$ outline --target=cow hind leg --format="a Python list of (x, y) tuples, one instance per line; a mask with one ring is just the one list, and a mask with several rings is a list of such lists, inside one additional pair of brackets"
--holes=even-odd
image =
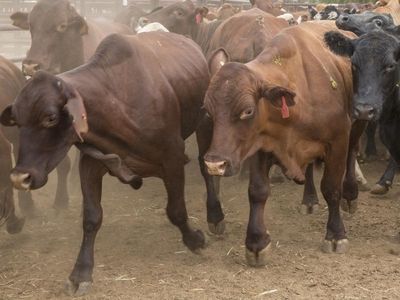
[(163, 165), (163, 179), (165, 187), (167, 191), (168, 199), (166, 210), (167, 215), (171, 223), (179, 228), (181, 232), (184, 244), (192, 251), (195, 251), (205, 246), (205, 238), (203, 234), (200, 230), (193, 230), (189, 224), (184, 195), (184, 143), (182, 139), (181, 141), (173, 143), (179, 147), (178, 149), (171, 149), (170, 154), (165, 153), (165, 161)]
[(395, 160), (391, 157), (390, 158), (390, 159), (386, 169), (384, 173), (380, 179), (376, 184), (371, 190), (371, 194), (379, 195), (383, 195), (387, 193), (392, 185), (394, 178), (396, 172), (398, 168), (398, 166)]
[(80, 164), (80, 169), (81, 185), (83, 197), (83, 238), (79, 254), (72, 272), (69, 277), (66, 287), (66, 291), (69, 295), (78, 296), (86, 294), (91, 286), (94, 261), (94, 246), (97, 233), (101, 226), (103, 213), (101, 205), (102, 180), (106, 170), (100, 162), (86, 155), (83, 155)]
[(53, 206), (56, 210), (63, 210), (68, 208), (69, 202), (69, 198), (67, 186), (67, 180), (71, 167), (71, 161), (70, 159), (67, 155), (63, 160), (58, 166), (56, 170), (57, 170), (57, 176), (58, 180), (56, 193), (55, 200)]
[(273, 162), (269, 160), (267, 154), (259, 152), (249, 159), (250, 171), (250, 178), (248, 190), (248, 194), (250, 206), (250, 211), (245, 244), (246, 248), (246, 258), (248, 265), (256, 267), (266, 265), (271, 241), (264, 222), (264, 208), (270, 191), (268, 174)]
[(302, 203), (300, 209), (300, 213), (304, 215), (309, 214), (311, 214), (319, 210), (319, 201), (318, 197), (314, 183), (314, 176), (313, 178), (314, 167), (313, 163), (310, 163), (307, 167), (305, 177), (305, 184), (303, 194), (303, 198)]
[(201, 124), (196, 132), (196, 136), (198, 145), (199, 157), (198, 157), (200, 169), (206, 185), (207, 195), (207, 220), (209, 229), (211, 233), (220, 235), (224, 233), (225, 228), (224, 215), (221, 204), (219, 198), (219, 189), (220, 177), (212, 176), (208, 174), (205, 164), (204, 160), (204, 156), (210, 145), (212, 136), (212, 124), (207, 120), (203, 120), (205, 121)]
[(328, 156), (325, 162), (325, 168), (322, 180), (321, 181), (321, 190), (328, 206), (328, 215), (327, 230), (322, 250), (327, 253), (335, 252), (338, 253), (342, 253), (346, 252), (348, 245), (345, 229), (340, 212), (340, 206), (342, 186), (342, 180), (345, 170), (345, 164), (346, 162), (342, 155), (336, 155), (332, 154)]

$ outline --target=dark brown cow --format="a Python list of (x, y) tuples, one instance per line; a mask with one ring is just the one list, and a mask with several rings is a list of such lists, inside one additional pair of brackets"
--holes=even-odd
[(207, 53), (210, 40), (215, 31), (222, 21), (221, 20), (208, 23), (203, 23), (204, 7), (196, 7), (190, 0), (186, 0), (183, 2), (177, 2), (156, 11), (140, 19), (140, 25), (156, 22), (160, 23), (168, 29), (169, 31), (191, 37), (202, 48), (203, 53)]
[[(26, 84), (13, 105), (4, 110), (1, 119), (3, 124), (11, 125), (15, 123), (20, 127), (20, 138), (21, 146), (17, 164), (11, 175), (15, 187), (21, 189), (38, 189), (46, 183), (48, 174), (62, 159), (74, 143), (81, 151), (80, 172), (82, 191), (84, 199), (83, 222), (84, 237), (78, 259), (69, 278), (71, 291), (76, 294), (82, 294), (92, 280), (94, 241), (102, 221), (101, 195), (102, 179), (107, 172), (136, 188), (140, 188), (142, 177), (156, 176), (163, 180), (168, 194), (167, 214), (171, 222), (181, 230), (184, 244), (192, 251), (204, 246), (204, 237), (201, 231), (193, 230), (189, 224), (184, 199), (184, 140), (195, 131), (204, 115), (203, 100), (209, 81), (208, 67), (200, 48), (191, 40), (177, 34), (152, 32), (133, 36), (111, 35), (103, 40), (92, 59), (86, 64), (74, 70), (56, 76), (40, 71)], [(208, 145), (199, 141), (199, 154), (204, 168), (203, 158)], [(210, 182), (211, 177), (204, 172), (205, 179)]]
[[(21, 231), (25, 220), (16, 217), (13, 196), (13, 188), (8, 174), (12, 167), (12, 160), (11, 143), (14, 143), (14, 149), (18, 148), (17, 138), (18, 133), (16, 128), (7, 128), (1, 127), (0, 130), (0, 208), (0, 220), (5, 219), (8, 233), (17, 233)], [(15, 98), (25, 82), (25, 78), (19, 69), (11, 62), (0, 56), (0, 109), (2, 110), (7, 106), (11, 104)], [(29, 197), (25, 192), (21, 196)], [(24, 204), (26, 201), (22, 201)]]
[[(349, 201), (357, 199), (357, 186), (354, 174), (355, 150), (356, 140), (350, 139), (351, 155), (347, 155), (349, 147), (349, 139), (354, 132), (351, 122), (352, 81), (349, 61), (330, 53), (323, 43), (323, 33), (336, 27), (330, 22), (308, 22), (301, 25), (285, 29), (275, 37), (256, 59), (246, 64), (234, 63), (226, 63), (217, 71), (219, 66), (225, 62), (226, 56), (222, 51), (216, 53), (212, 60), (212, 72), (216, 73), (212, 78), (205, 100), (205, 106), (214, 123), (212, 144), (205, 157), (206, 163), (210, 174), (229, 176), (235, 174), (244, 160), (250, 157), (250, 179), (249, 188), (250, 214), (246, 239), (247, 259), (250, 265), (265, 265), (266, 251), (271, 241), (264, 223), (264, 206), (269, 193), (269, 184), (268, 173), (272, 164), (279, 163), (287, 177), (299, 183), (304, 183), (306, 167), (314, 160), (322, 160), (326, 163), (321, 185), (321, 190), (328, 204), (329, 215), (323, 251), (341, 253), (346, 251), (348, 242), (339, 209), (342, 196)], [(348, 172), (344, 184), (345, 189), (342, 194), (342, 184), (347, 165)]]
[(223, 48), (228, 53), (231, 61), (246, 63), (254, 58), (261, 53), (267, 43), (279, 32), (283, 29), (289, 26), (285, 20), (277, 18), (257, 8), (254, 8), (247, 11), (241, 12), (222, 23), (216, 30), (211, 39), (207, 55), (209, 58), (216, 49)]
[(96, 48), (104, 37), (112, 33), (132, 33), (128, 26), (121, 24), (104, 21), (87, 21), (77, 13), (74, 7), (72, 7), (68, 0), (39, 0), (30, 13), (17, 12), (11, 15), (12, 20), (14, 25), (23, 29), (30, 30), (32, 42), (26, 58), (23, 62), (23, 72), (27, 75), (31, 76), (37, 70), (45, 70), (54, 74), (67, 71), (76, 67), (87, 61), (93, 54)]

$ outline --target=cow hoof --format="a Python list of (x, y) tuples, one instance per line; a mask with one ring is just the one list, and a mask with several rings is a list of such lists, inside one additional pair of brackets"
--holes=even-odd
[(195, 230), (197, 231), (192, 231), (192, 232), (188, 234), (183, 236), (183, 241), (186, 246), (193, 252), (197, 252), (195, 251), (199, 249), (205, 247), (205, 237), (201, 230)]
[(370, 191), (371, 188), (369, 187), (368, 183), (358, 183), (358, 190), (363, 192)]
[(358, 205), (358, 200), (354, 200), (348, 201), (342, 198), (340, 202), (342, 210), (351, 214), (353, 214), (357, 211)]
[(342, 254), (347, 252), (349, 247), (349, 243), (348, 239), (343, 239), (336, 241), (335, 253)]
[(222, 220), (216, 224), (210, 223), (208, 223), (208, 227), (210, 232), (213, 234), (218, 235), (222, 235), (224, 233), (225, 229), (225, 222), (226, 221)]
[(25, 223), (25, 218), (20, 218), (22, 219), (17, 219), (14, 221), (7, 221), (6, 228), (7, 232), (10, 234), (15, 234), (20, 233)]
[(347, 252), (349, 245), (349, 241), (346, 239), (342, 239), (337, 241), (333, 240), (324, 240), (324, 241), (321, 248), (324, 253), (335, 253), (342, 254)]
[(333, 253), (334, 251), (334, 245), (333, 241), (329, 240), (324, 240), (321, 247), (322, 252), (327, 253)]
[(300, 214), (305, 215), (316, 213), (319, 211), (319, 204), (315, 204), (310, 206), (305, 204), (302, 204), (299, 209)]
[(255, 253), (246, 248), (246, 260), (248, 265), (252, 267), (261, 267), (266, 265), (268, 261), (268, 252), (269, 254), (271, 248), (271, 244), (268, 244), (267, 247), (257, 253)]
[(73, 297), (78, 297), (86, 295), (89, 291), (92, 285), (92, 282), (82, 282), (78, 284), (73, 283), (72, 281), (68, 279), (66, 283), (65, 290), (66, 294)]
[(371, 190), (370, 193), (376, 195), (382, 195), (386, 194), (389, 190), (389, 187), (385, 185), (376, 184)]

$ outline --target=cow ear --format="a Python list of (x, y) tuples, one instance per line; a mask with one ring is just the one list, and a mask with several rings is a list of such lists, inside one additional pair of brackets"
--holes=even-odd
[(12, 21), (12, 25), (13, 25), (20, 28), (24, 30), (29, 30), (28, 15), (29, 15), (28, 13), (20, 12), (14, 12), (10, 17), (10, 18)]
[(16, 122), (12, 112), (12, 105), (8, 105), (3, 111), (1, 114), (0, 119), (0, 123), (5, 126), (15, 126), (16, 124)]
[(203, 22), (203, 18), (207, 15), (208, 11), (208, 8), (204, 7), (198, 7), (195, 9), (194, 16), (194, 20), (196, 24), (199, 24)]
[(400, 24), (399, 26), (391, 25), (393, 26), (389, 26), (386, 30), (388, 32), (393, 35), (398, 36), (400, 33)]
[(72, 123), (75, 131), (81, 142), (83, 142), (82, 134), (86, 134), (89, 130), (88, 126), (86, 110), (82, 99), (78, 91), (68, 86), (60, 80), (58, 80), (57, 85), (61, 93), (66, 100), (66, 103), (63, 109), (68, 112), (72, 119)]
[(70, 6), (69, 7), (69, 12), (68, 21), (68, 25), (75, 26), (77, 26), (79, 30), (80, 35), (84, 35), (88, 34), (88, 27), (87, 23), (83, 17), (78, 14), (74, 7)]
[(285, 105), (284, 101), (288, 107), (293, 106), (295, 105), (295, 101), (294, 99), (296, 95), (292, 90), (279, 86), (275, 86), (273, 87), (264, 88), (262, 92), (262, 97), (263, 97), (269, 101), (272, 105), (276, 107), (281, 108)]
[(229, 56), (225, 49), (221, 48), (220, 48), (213, 52), (208, 61), (209, 69), (212, 76), (219, 71), (220, 68), (230, 60), (229, 57)]
[(345, 36), (341, 33), (336, 31), (328, 31), (330, 32), (326, 32), (324, 36), (324, 40), (326, 44), (332, 52), (338, 55), (350, 57), (353, 55), (354, 49), (354, 41), (349, 38)]

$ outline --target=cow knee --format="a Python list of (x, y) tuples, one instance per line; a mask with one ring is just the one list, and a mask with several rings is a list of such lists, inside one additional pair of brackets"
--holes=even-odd
[(267, 184), (261, 183), (250, 183), (248, 190), (248, 193), (250, 201), (255, 202), (265, 202), (269, 195), (269, 189)]
[(87, 232), (97, 231), (100, 228), (102, 220), (102, 214), (101, 209), (99, 210), (95, 210), (85, 209), (84, 215), (83, 226), (84, 231)]
[(168, 218), (172, 224), (178, 226), (187, 223), (187, 219), (188, 219), (187, 213), (180, 209), (176, 209), (176, 207), (172, 207), (168, 205), (166, 210)]

